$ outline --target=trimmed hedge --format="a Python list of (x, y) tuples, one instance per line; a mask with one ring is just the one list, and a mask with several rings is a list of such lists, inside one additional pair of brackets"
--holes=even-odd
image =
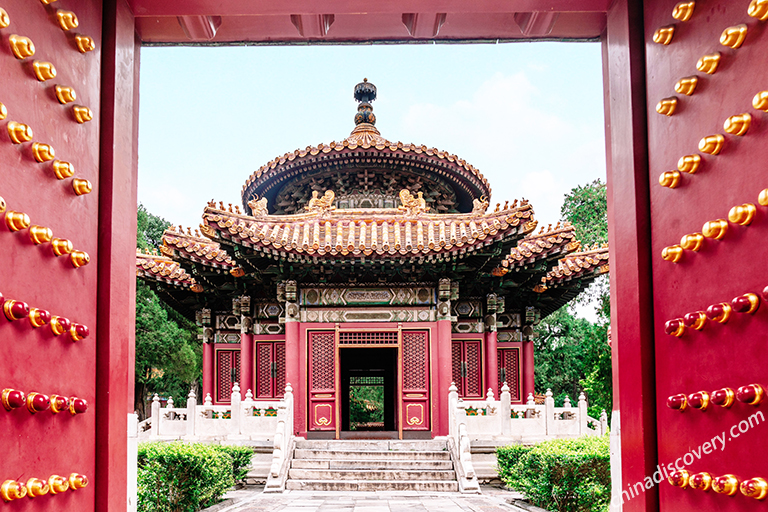
[(145, 512), (194, 512), (216, 503), (221, 496), (246, 474), (252, 452), (249, 447), (240, 447), (173, 442), (175, 443), (143, 443), (139, 445), (138, 462), (138, 510)]
[(497, 450), (497, 460), (500, 478), (510, 487), (522, 493), (535, 505), (555, 512), (603, 512), (608, 509), (611, 493), (609, 440), (608, 436), (585, 436), (579, 438), (548, 441), (532, 447), (516, 446), (502, 447)]

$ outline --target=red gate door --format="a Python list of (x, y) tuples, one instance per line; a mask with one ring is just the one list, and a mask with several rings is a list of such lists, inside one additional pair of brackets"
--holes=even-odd
[[(658, 459), (662, 480), (658, 487), (661, 511), (682, 512), (709, 510), (744, 512), (766, 509), (765, 503), (756, 500), (768, 479), (768, 433), (766, 391), (768, 387), (765, 352), (768, 335), (768, 307), (765, 303), (768, 261), (768, 167), (768, 33), (765, 20), (768, 15), (766, 2), (744, 0), (680, 3), (673, 1), (645, 2), (650, 206), (652, 251)], [(636, 481), (623, 482), (631, 505), (632, 494), (644, 492)], [(679, 474), (674, 486), (664, 477), (677, 467), (687, 472)], [(622, 409), (636, 406), (621, 402)]]
[(256, 385), (256, 398), (268, 399), (269, 398), (280, 398), (284, 396), (285, 382), (285, 342), (257, 342), (255, 351)]
[(497, 350), (498, 372), (498, 387), (501, 389), (505, 381), (510, 389), (511, 402), (518, 402), (522, 400), (521, 393), (522, 385), (520, 367), (520, 348), (508, 348)]
[(216, 349), (216, 385), (214, 403), (219, 404), (227, 404), (231, 403), (231, 396), (233, 384), (236, 382), (240, 383), (240, 349)]
[(419, 431), (430, 430), (429, 367), (429, 337), (427, 331), (402, 331), (402, 406), (401, 414), (403, 419), (402, 426), (403, 431)]
[(308, 430), (313, 431), (335, 431), (337, 426), (336, 381), (336, 356), (335, 331), (309, 331), (309, 352), (309, 399)]
[[(0, 15), (0, 216), (0, 305), (0, 337), (3, 341), (3, 354), (0, 358), (0, 389), (5, 407), (0, 407), (0, 481), (5, 489), (20, 489), (31, 480), (41, 486), (52, 478), (57, 492), (33, 499), (21, 498), (0, 506), (9, 510), (39, 511), (44, 510), (70, 511), (117, 510), (126, 504), (126, 431), (133, 377), (133, 276), (130, 265), (135, 252), (135, 184), (131, 159), (132, 123), (132, 93), (115, 86), (114, 47), (116, 34), (129, 25), (128, 38), (120, 43), (121, 74), (133, 83), (134, 28), (127, 3), (106, 3), (90, 0), (47, 3), (22, 0), (4, 0)], [(128, 110), (113, 117), (115, 105)], [(83, 488), (79, 475), (84, 475), (91, 483)], [(71, 474), (76, 485), (64, 490)], [(114, 9), (121, 10), (122, 19), (116, 23)], [(119, 131), (119, 141), (111, 139), (112, 130)], [(109, 93), (101, 96), (103, 78)]]
[(454, 340), (452, 343), (452, 378), (458, 389), (459, 396), (463, 398), (483, 398), (481, 366), (482, 356), (482, 345), (481, 341), (469, 340)]

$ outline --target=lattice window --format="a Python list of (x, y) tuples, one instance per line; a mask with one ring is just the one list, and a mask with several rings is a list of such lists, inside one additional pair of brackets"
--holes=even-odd
[(234, 382), (239, 382), (240, 378), (240, 350), (219, 350), (216, 354), (217, 373), (216, 402), (230, 403), (231, 397), (232, 387)]
[(334, 332), (315, 332), (311, 334), (311, 355), (312, 357), (311, 386), (313, 390), (335, 389), (334, 349)]
[(459, 389), (459, 394), (462, 394), (461, 388), (462, 384), (462, 370), (461, 366), (463, 361), (462, 358), (462, 346), (461, 342), (452, 342), (452, 382), (456, 384)]
[(469, 396), (477, 396), (481, 395), (480, 371), (479, 348), (480, 348), (478, 343), (467, 343), (465, 346), (466, 356), (467, 374), (465, 386), (465, 394)]
[(266, 343), (257, 343), (257, 397), (272, 397), (272, 378), (271, 374), (272, 368), (272, 344)]
[(427, 334), (424, 332), (403, 332), (403, 385), (404, 389), (423, 390), (427, 388)]
[(510, 349), (502, 349), (498, 350), (498, 384), (500, 389), (505, 381), (509, 388), (512, 401), (519, 401), (521, 396), (520, 383), (520, 349), (516, 348)]
[(380, 386), (385, 384), (383, 376), (350, 376), (350, 386)]
[(373, 345), (390, 344), (394, 345), (398, 343), (397, 332), (385, 332), (369, 331), (367, 332), (340, 332), (339, 335), (340, 336), (339, 341), (340, 345)]
[(285, 347), (285, 343), (275, 343), (275, 350), (274, 363), (276, 367), (275, 387), (276, 385), (275, 394), (278, 397), (283, 397), (284, 395), (286, 384), (286, 366)]

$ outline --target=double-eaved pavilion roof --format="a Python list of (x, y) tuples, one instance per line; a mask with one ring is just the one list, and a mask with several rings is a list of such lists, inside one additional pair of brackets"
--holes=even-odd
[[(508, 308), (538, 307), (544, 317), (569, 301), (598, 276), (608, 271), (608, 246), (581, 251), (571, 224), (542, 227), (537, 234), (532, 206), (525, 200), (489, 209), (490, 185), (477, 169), (454, 155), (427, 147), (391, 143), (379, 135), (370, 103), (376, 96), (376, 87), (365, 81), (355, 87), (355, 98), (360, 102), (354, 132), (342, 142), (300, 150), (269, 162), (248, 179), (243, 189), (243, 208), (211, 202), (204, 209), (199, 233), (172, 227), (163, 233), (162, 255), (137, 254), (137, 275), (156, 286), (176, 308), (191, 318), (199, 307), (228, 308), (233, 297), (246, 293), (255, 298), (272, 299), (278, 282), (295, 279), (300, 285), (435, 282), (444, 276), (460, 282), (462, 296), (484, 296), (490, 292), (505, 297)], [(369, 201), (374, 198), (380, 205), (360, 207), (360, 198)], [(320, 186), (336, 183), (340, 190)]]

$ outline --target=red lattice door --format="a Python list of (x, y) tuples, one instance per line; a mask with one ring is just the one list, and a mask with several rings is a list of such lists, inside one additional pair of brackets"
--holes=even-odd
[(240, 349), (221, 349), (216, 351), (216, 384), (214, 401), (218, 404), (227, 404), (231, 403), (231, 396), (233, 383), (240, 381)]
[(498, 385), (500, 390), (505, 381), (510, 389), (511, 402), (517, 402), (522, 401), (521, 392), (520, 355), (520, 348), (509, 348), (507, 349), (499, 349), (497, 353), (498, 371)]
[(452, 379), (458, 389), (459, 396), (463, 398), (483, 398), (481, 366), (482, 354), (482, 343), (478, 340), (452, 341)]
[(309, 333), (309, 373), (308, 377), (309, 383), (309, 412), (308, 416), (309, 430), (318, 431), (335, 431), (337, 424), (336, 412), (337, 408), (336, 403), (337, 392), (336, 387), (336, 360), (335, 331), (314, 331)]
[(284, 395), (285, 383), (285, 342), (256, 342), (255, 358), (256, 398), (266, 399), (275, 398), (280, 398)]
[(429, 339), (427, 331), (402, 331), (402, 430), (430, 430), (429, 371)]

